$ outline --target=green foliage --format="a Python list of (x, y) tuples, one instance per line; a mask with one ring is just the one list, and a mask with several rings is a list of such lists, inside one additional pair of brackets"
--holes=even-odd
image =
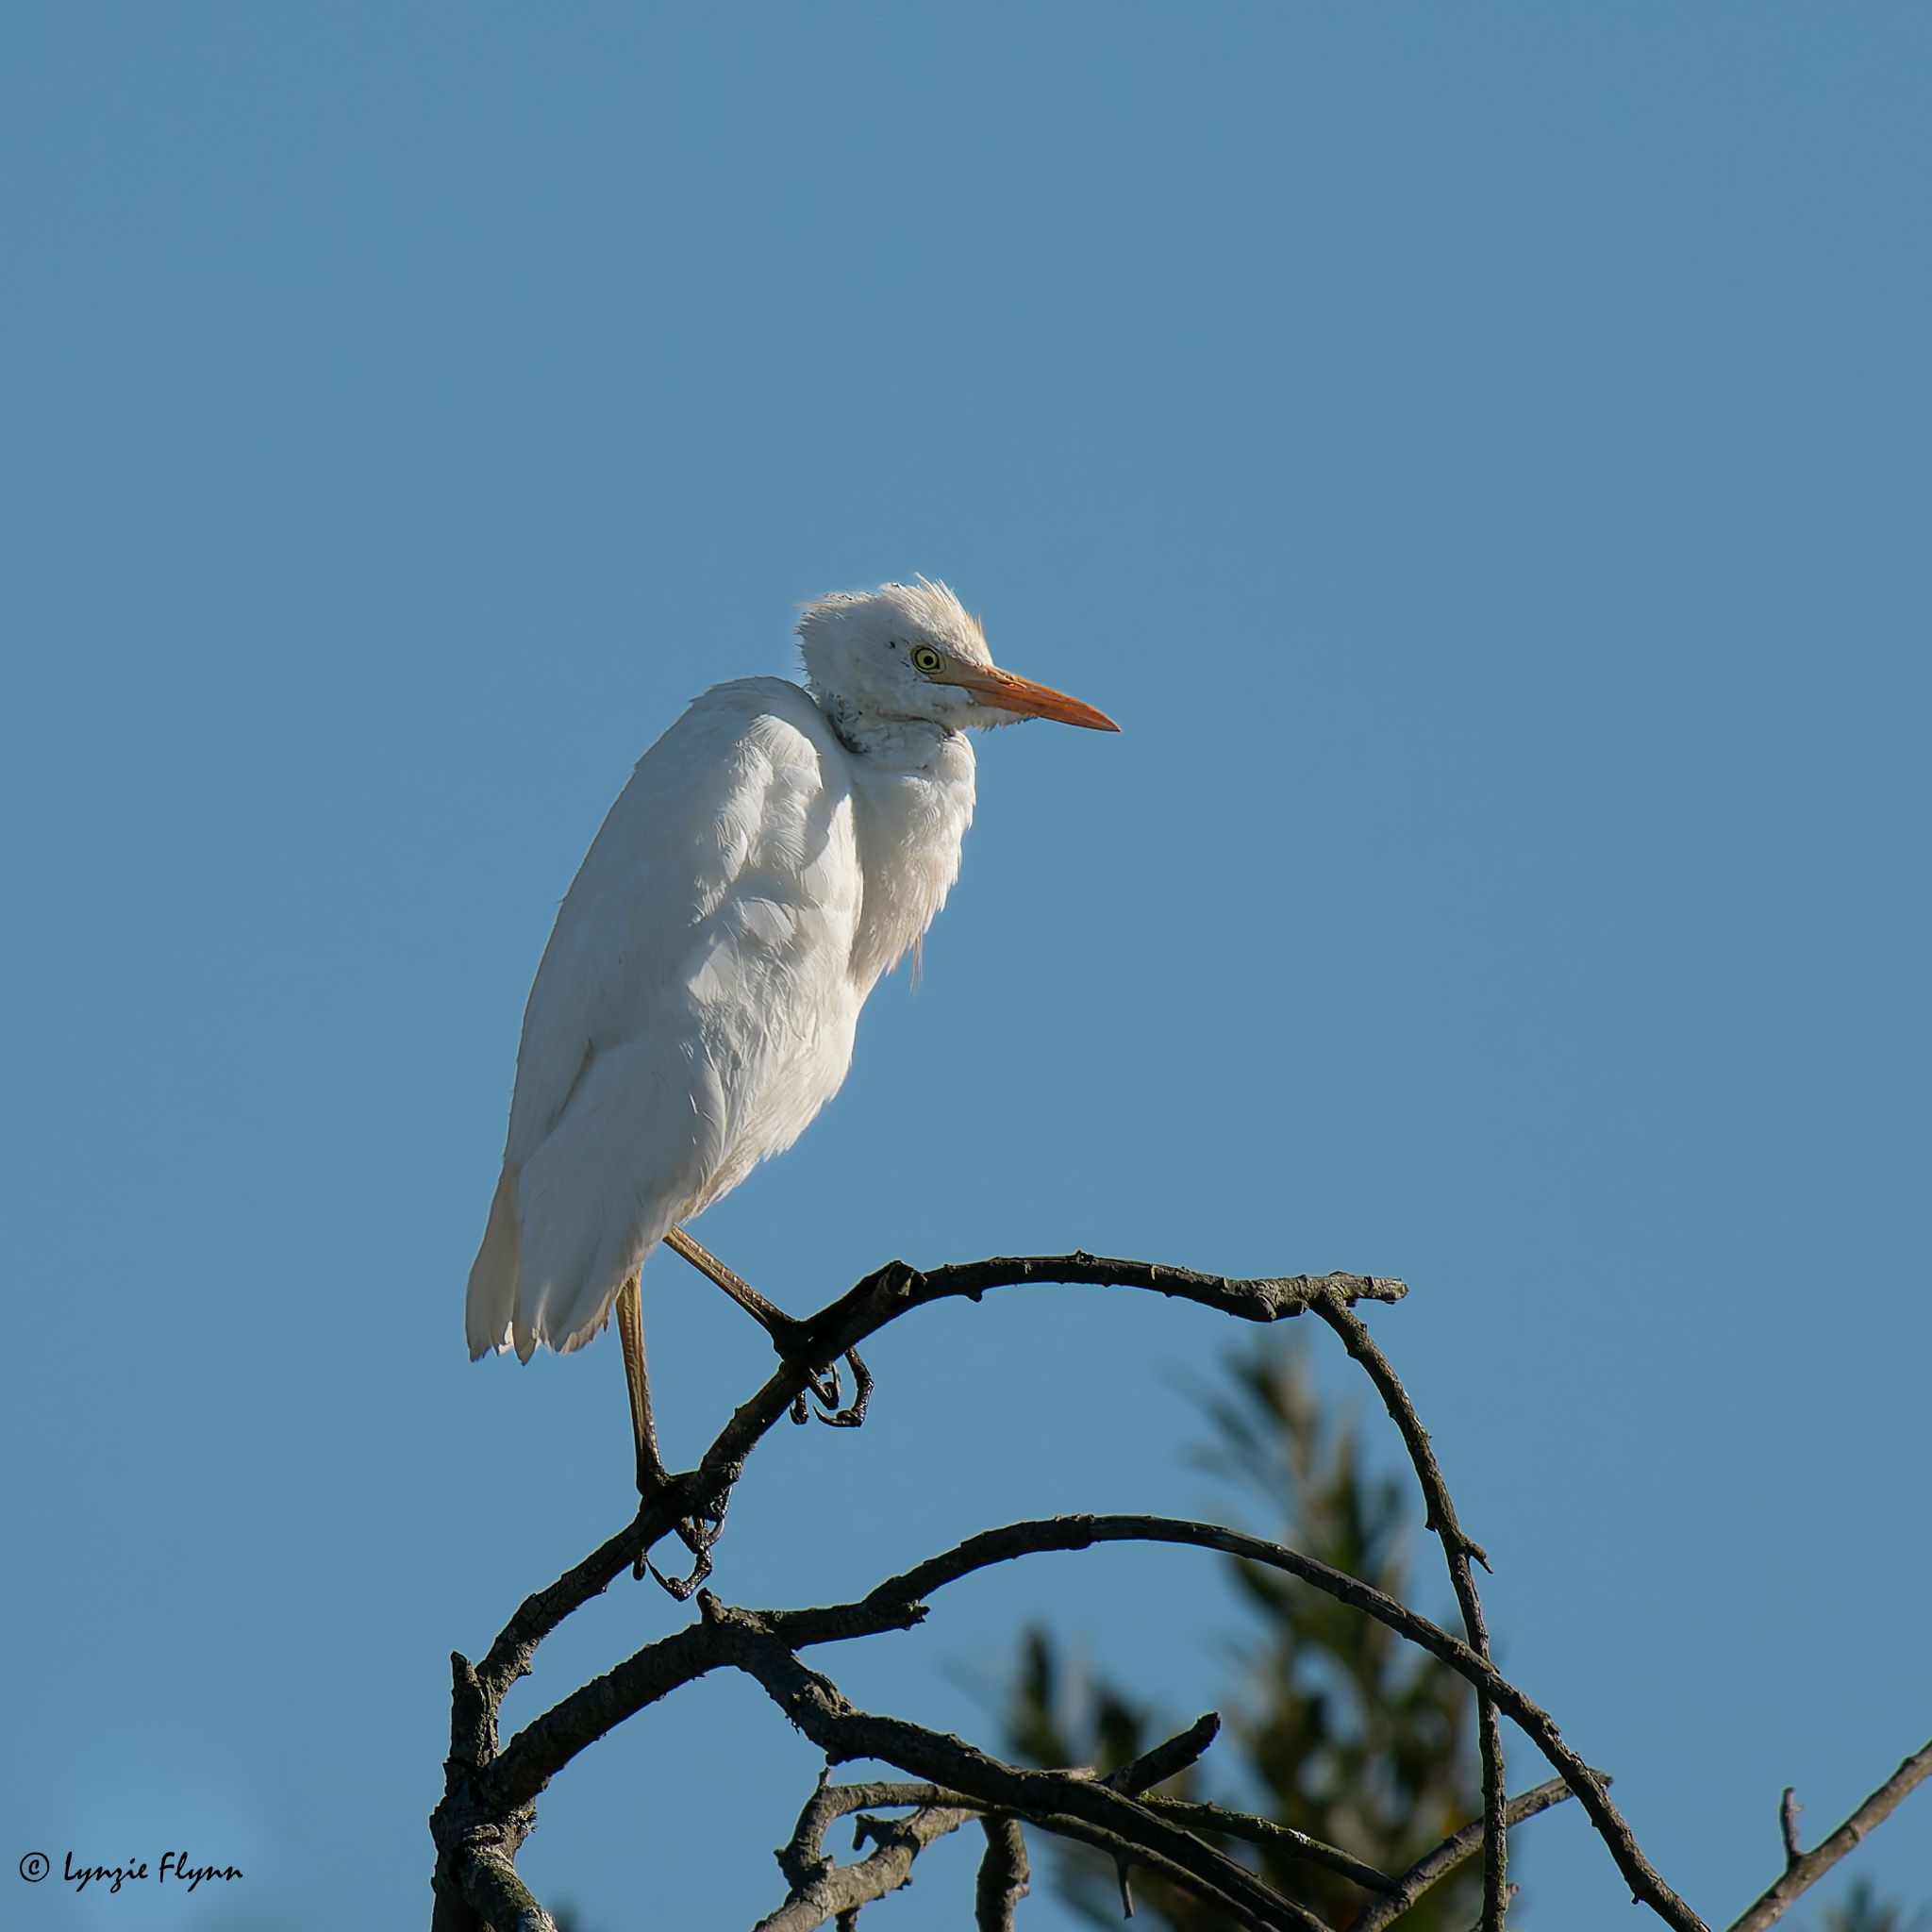
[(1823, 1916), (1824, 1932), (1922, 1932), (1932, 1924), (1932, 1907), (1923, 1907), (1908, 1916), (1899, 1903), (1880, 1899), (1875, 1888), (1868, 1878), (1860, 1877), (1853, 1881), (1842, 1899), (1826, 1908)]
[[(1236, 1562), (1232, 1571), (1251, 1625), (1237, 1648), (1244, 1666), (1223, 1704), (1229, 1724), (1203, 1762), (1162, 1787), (1159, 1795), (1220, 1802), (1293, 1827), (1395, 1874), (1479, 1813), (1472, 1697), (1462, 1680), (1375, 1623), (1275, 1572)], [(1400, 1596), (1414, 1536), (1403, 1484), (1364, 1470), (1352, 1419), (1323, 1414), (1304, 1347), (1263, 1341), (1227, 1362), (1227, 1382), (1202, 1402), (1214, 1440), (1198, 1460), (1262, 1511), (1253, 1528)], [(1039, 1627), (1027, 1632), (1006, 1721), (1010, 1750), (1037, 1765), (1090, 1764), (1103, 1773), (1146, 1750), (1186, 1722), (1067, 1664), (1064, 1639)], [(1219, 1846), (1332, 1924), (1345, 1925), (1364, 1897), (1348, 1880), (1276, 1851), (1223, 1840)], [(1059, 1848), (1055, 1880), (1074, 1907), (1095, 1921), (1118, 1924), (1122, 1910), (1115, 1874), (1107, 1859), (1073, 1846)], [(1181, 1932), (1220, 1932), (1234, 1923), (1147, 1873), (1134, 1874), (1137, 1919)], [(1424, 1897), (1405, 1920), (1405, 1932), (1464, 1932), (1478, 1906), (1479, 1879), (1473, 1866)]]

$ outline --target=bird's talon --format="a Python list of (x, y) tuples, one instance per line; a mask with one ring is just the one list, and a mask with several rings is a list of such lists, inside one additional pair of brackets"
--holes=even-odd
[[(858, 1427), (863, 1424), (874, 1383), (874, 1379), (856, 1350), (847, 1350), (844, 1359), (853, 1369), (855, 1388), (854, 1400), (850, 1406), (838, 1408), (827, 1403), (818, 1412), (818, 1420), (827, 1425), (837, 1427)], [(835, 1387), (837, 1378), (834, 1371)]]
[(675, 1601), (682, 1603), (690, 1599), (711, 1574), (712, 1564), (708, 1550), (697, 1550), (691, 1571), (684, 1577), (668, 1576), (647, 1558), (640, 1558), (643, 1566), (665, 1591)]
[(699, 1497), (694, 1495), (701, 1471), (675, 1476), (660, 1465), (640, 1469), (638, 1485), (641, 1497), (640, 1518), (654, 1506), (667, 1506), (674, 1513), (669, 1527), (696, 1560), (689, 1577), (668, 1580), (648, 1559), (657, 1537), (642, 1539), (633, 1563), (633, 1578), (641, 1579), (648, 1570), (679, 1601), (685, 1600), (711, 1572), (710, 1551), (722, 1534), (729, 1488)]
[(791, 1421), (802, 1425), (809, 1419), (808, 1397), (825, 1408), (838, 1409), (843, 1397), (837, 1364), (822, 1370), (811, 1365), (805, 1353), (805, 1324), (789, 1322), (781, 1328), (773, 1329), (773, 1341), (786, 1366), (803, 1376), (806, 1385), (795, 1393), (791, 1408)]

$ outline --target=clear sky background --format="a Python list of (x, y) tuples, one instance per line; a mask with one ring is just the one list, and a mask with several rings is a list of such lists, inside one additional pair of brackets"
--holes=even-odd
[[(880, 987), (845, 1091), (795, 1150), (705, 1219), (704, 1238), (783, 1302), (814, 1306), (876, 1262), (1084, 1246), (1235, 1272), (1398, 1272), (1413, 1295), (1374, 1317), (1496, 1570), (1488, 1601), (1503, 1664), (1600, 1767), (1663, 1874), (1720, 1924), (1775, 1874), (1777, 1792), (1795, 1783), (1815, 1839), (1932, 1731), (1925, 900), (1930, 13), (1916, 5), (771, 7), (26, 5), (0, 13), (5, 671), (8, 1672), (0, 1920), (34, 1927), (423, 1927), (453, 1646), (477, 1654), (514, 1603), (622, 1523), (631, 1506), (619, 1355), (469, 1365), (459, 1304), (496, 1167), (521, 1006), (557, 901), (627, 767), (695, 691), (788, 665), (797, 599), (922, 571), (956, 583), (1006, 660), (1117, 715), (1118, 740), (1032, 725), (982, 745), (980, 818), (918, 987)], [(750, 1604), (847, 1595), (974, 1527), (1034, 1512), (1203, 1506), (1186, 1392), (1232, 1339), (1210, 1316), (1138, 1298), (1070, 1291), (941, 1309), (879, 1341), (874, 1422), (774, 1438), (735, 1502), (718, 1582)], [(747, 1684), (717, 1680), (591, 1753), (546, 1794), (524, 1870), (594, 1928), (745, 1925), (782, 1895), (773, 1863), (817, 1759)], [(1186, 1721), (1221, 1697), (1232, 1608), (1207, 1557), (1115, 1552), (1040, 1561), (945, 1593), (922, 1632), (817, 1657), (857, 1700), (996, 1740), (985, 1696), (1040, 1614)], [(756, 1330), (664, 1258), (644, 1284), (669, 1450), (687, 1459), (770, 1360)], [(1557, 1814), (1519, 1840), (1524, 1927), (1630, 1927), (1616, 1873), (1576, 1818)], [(247, 1871), (225, 1895), (85, 1897), (14, 1877), (20, 1854), (155, 1857), (170, 1845)], [(514, 1716), (682, 1618), (627, 1581), (546, 1652)], [(1932, 1898), (1932, 1794), (1920, 1793), (1855, 1867), (1908, 1902)], [(866, 1924), (953, 1928), (970, 1909), (963, 1843)], [(1327, 1387), (1358, 1379), (1318, 1334)]]

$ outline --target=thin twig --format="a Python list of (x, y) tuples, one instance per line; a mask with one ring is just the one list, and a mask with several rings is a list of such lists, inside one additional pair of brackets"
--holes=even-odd
[[(1382, 1932), (1427, 1891), (1482, 1849), (1485, 1823), (1479, 1820), (1454, 1834), (1415, 1862), (1392, 1883), (1391, 1895), (1376, 1901), (1353, 1922), (1349, 1932)], [(1509, 1800), (1506, 1807), (1506, 1828), (1510, 1828), (1574, 1795), (1563, 1779), (1553, 1779)]]
[[(1324, 1865), (1371, 1890), (1387, 1891), (1394, 1882), (1372, 1866), (1291, 1827), (1218, 1806), (1161, 1797), (1146, 1797), (1148, 1806), (1195, 1829), (1275, 1846), (1277, 1850)], [(1219, 1715), (1210, 1711), (1187, 1729), (1106, 1774), (1101, 1782), (1131, 1795), (1144, 1794), (1197, 1760), (1220, 1732)]]
[(1782, 1791), (1779, 1808), (1779, 1825), (1788, 1872), (1801, 1861), (1803, 1855), (1797, 1823), (1798, 1815), (1802, 1808), (1796, 1802), (1795, 1788), (1788, 1786)]
[(1396, 1882), (1378, 1869), (1289, 1825), (1212, 1804), (1151, 1796), (1143, 1801), (1152, 1808), (1198, 1832), (1218, 1835), (1273, 1847), (1277, 1853), (1325, 1867), (1368, 1890), (1380, 1894), (1391, 1891)]
[(1788, 1863), (1785, 1872), (1733, 1924), (1727, 1932), (1759, 1932), (1775, 1923), (1798, 1897), (1845, 1857), (1917, 1787), (1932, 1775), (1932, 1740), (1907, 1758), (1826, 1839), (1811, 1852), (1790, 1857), (1796, 1843), (1794, 1820), (1785, 1834)]
[[(974, 1892), (978, 1924), (1009, 1929), (1017, 1901), (1028, 1891), (1029, 1873), (1018, 1820), (987, 1811), (977, 1803), (934, 1784), (885, 1781), (834, 1785), (826, 1771), (802, 1810), (791, 1840), (776, 1856), (791, 1890), (785, 1904), (761, 1923), (758, 1932), (798, 1932), (822, 1923), (844, 1903), (868, 1903), (907, 1882), (916, 1851), (976, 1816), (989, 1836)], [(1101, 1780), (1132, 1796), (1174, 1775), (1197, 1759), (1218, 1734), (1221, 1720), (1212, 1712)], [(870, 1834), (880, 1848), (859, 1864), (840, 1869), (823, 1853), (824, 1832), (839, 1816), (896, 1807), (914, 1807), (912, 1816), (885, 1827), (862, 1816), (855, 1848)]]
[(808, 1669), (773, 1631), (769, 1618), (716, 1605), (714, 1627), (728, 1644), (729, 1661), (755, 1677), (793, 1724), (836, 1762), (864, 1757), (888, 1761), (1003, 1810), (1009, 1810), (1091, 1842), (1124, 1846), (1132, 1858), (1255, 1924), (1295, 1932), (1326, 1932), (1312, 1915), (1272, 1890), (1249, 1871), (1126, 1796), (1093, 1779), (1008, 1766), (962, 1740), (890, 1716), (856, 1709), (823, 1674)]
[(1177, 1733), (1103, 1775), (1102, 1782), (1130, 1795), (1139, 1795), (1170, 1779), (1195, 1763), (1217, 1738), (1222, 1725), (1218, 1713), (1208, 1712), (1181, 1733)]
[[(1470, 1559), (1489, 1565), (1485, 1552), (1462, 1530), (1427, 1431), (1400, 1380), (1366, 1327), (1343, 1301), (1324, 1296), (1311, 1305), (1315, 1313), (1339, 1335), (1347, 1350), (1371, 1377), (1407, 1447), (1425, 1503), (1425, 1527), (1439, 1537), (1469, 1643), (1487, 1662), (1491, 1656), (1487, 1626)], [(1500, 1721), (1494, 1699), (1478, 1690), (1477, 1720), (1484, 1807), (1482, 1932), (1501, 1932), (1508, 1898), (1505, 1766)]]

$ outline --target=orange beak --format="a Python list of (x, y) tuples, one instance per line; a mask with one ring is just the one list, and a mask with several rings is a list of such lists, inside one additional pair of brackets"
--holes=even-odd
[(1115, 732), (1121, 728), (1102, 711), (1053, 689), (992, 666), (958, 672), (946, 680), (971, 691), (981, 703), (1022, 715), (1041, 717), (1086, 728)]

